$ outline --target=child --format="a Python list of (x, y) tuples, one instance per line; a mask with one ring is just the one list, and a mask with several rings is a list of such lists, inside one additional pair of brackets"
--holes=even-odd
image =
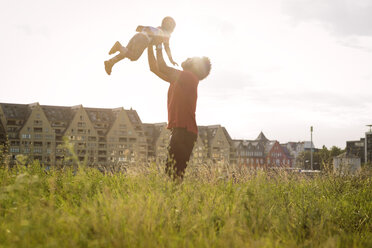
[(126, 47), (124, 47), (117, 41), (113, 46), (109, 52), (109, 55), (113, 54), (119, 51), (119, 54), (112, 58), (104, 62), (106, 72), (110, 76), (112, 69), (113, 65), (124, 58), (128, 58), (132, 61), (136, 61), (142, 54), (145, 49), (150, 45), (160, 45), (163, 43), (166, 52), (170, 61), (174, 65), (178, 65), (173, 59), (170, 51), (169, 42), (170, 36), (174, 29), (176, 24), (173, 18), (169, 17), (165, 17), (162, 21), (161, 27), (156, 28), (149, 26), (138, 26), (136, 30), (138, 33), (133, 36)]

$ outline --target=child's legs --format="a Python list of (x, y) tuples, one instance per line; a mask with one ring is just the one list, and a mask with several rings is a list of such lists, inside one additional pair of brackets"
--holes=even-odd
[(120, 52), (119, 54), (109, 60), (112, 61), (114, 64), (118, 62), (128, 56), (126, 55), (128, 54)]
[(142, 54), (145, 49), (146, 49), (150, 42), (150, 39), (146, 34), (142, 33), (137, 33), (137, 34), (133, 36), (126, 47), (128, 50), (125, 56), (126, 57), (130, 59), (132, 61), (136, 61)]

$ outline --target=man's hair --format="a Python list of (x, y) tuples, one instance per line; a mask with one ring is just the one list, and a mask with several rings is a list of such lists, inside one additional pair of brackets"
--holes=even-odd
[(175, 28), (176, 24), (175, 20), (172, 17), (168, 16), (166, 17), (162, 20), (161, 28), (165, 30), (165, 31), (172, 32), (173, 32), (174, 28)]
[(209, 58), (207, 57), (203, 57), (201, 58), (193, 61), (193, 65), (191, 69), (193, 72), (198, 77), (200, 81), (204, 79), (210, 74), (211, 68), (211, 63)]

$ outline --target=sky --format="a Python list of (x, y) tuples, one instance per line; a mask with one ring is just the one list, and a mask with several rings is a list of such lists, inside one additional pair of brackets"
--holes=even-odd
[(208, 0), (117, 1), (113, 0), (18, 0), (14, 1), (0, 0), (0, 102), (28, 104), (38, 102), (42, 105), (72, 106), (81, 104), (86, 107), (136, 109), (143, 123), (167, 122), (167, 91), (169, 85), (149, 71), (146, 51), (138, 61), (123, 60), (114, 66), (111, 77), (105, 73), (103, 61), (110, 58), (108, 52), (116, 40), (125, 45), (135, 33), (136, 25), (159, 26), (164, 16), (172, 16), (177, 24), (170, 41), (170, 45), (174, 60), (179, 63), (192, 56), (208, 56), (212, 63), (211, 75), (199, 84), (196, 117), (198, 125), (210, 125), (219, 124), (226, 127), (232, 139), (255, 139), (261, 131), (270, 139), (283, 143), (310, 140), (310, 126), (314, 126), (313, 139), (316, 147), (330, 146), (346, 147), (346, 140), (359, 140), (369, 128), (365, 126), (372, 123), (372, 0)]

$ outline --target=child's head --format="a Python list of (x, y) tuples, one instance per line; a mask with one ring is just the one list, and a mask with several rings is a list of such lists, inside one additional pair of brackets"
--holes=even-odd
[(168, 16), (166, 17), (162, 20), (161, 28), (169, 33), (172, 33), (176, 25), (176, 24), (173, 18)]
[(196, 75), (199, 79), (200, 80), (202, 80), (208, 76), (210, 72), (211, 68), (211, 63), (209, 58), (207, 57), (192, 57), (194, 58), (189, 58), (182, 63), (181, 67), (185, 70), (190, 71)]

